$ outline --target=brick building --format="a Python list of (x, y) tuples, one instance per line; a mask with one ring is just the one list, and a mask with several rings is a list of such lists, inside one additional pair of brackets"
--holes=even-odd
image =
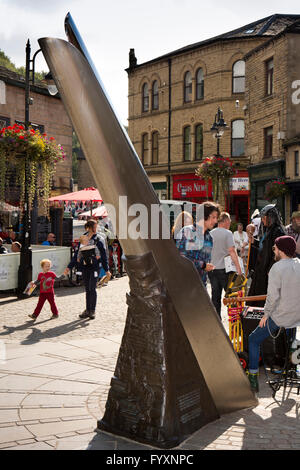
[(264, 201), (264, 188), (266, 183), (272, 179), (286, 177), (289, 193), (285, 198), (279, 198), (277, 203), (287, 222), (292, 211), (300, 209), (300, 187), (299, 164), (300, 136), (300, 59), (300, 21), (299, 19), (245, 56), (246, 68), (246, 83), (245, 98), (247, 106), (245, 113), (245, 126), (246, 130), (245, 143), (245, 150), (250, 159), (251, 165), (249, 169), (251, 184), (251, 206), (260, 208), (269, 201)]
[[(72, 126), (59, 96), (51, 96), (48, 91), (45, 85), (39, 83), (32, 86), (30, 90), (30, 97), (33, 98), (33, 103), (30, 107), (30, 118), (31, 124), (37, 127), (42, 131), (55, 138), (58, 143), (62, 145), (66, 154), (66, 159), (58, 164), (54, 180), (52, 195), (70, 191), (70, 180), (72, 176)], [(0, 128), (17, 123), (24, 123), (25, 113), (25, 79), (20, 75), (12, 71), (0, 66)], [(18, 202), (18, 193), (11, 188), (6, 198), (9, 202), (14, 203)]]
[[(216, 153), (216, 143), (210, 131), (218, 106), (222, 108), (228, 127), (220, 141), (220, 154), (233, 159), (236, 173), (233, 179), (229, 209), (235, 219), (247, 223), (251, 211), (265, 203), (260, 194), (265, 183), (273, 175), (285, 175), (285, 158), (295, 158), (296, 146), (300, 144), (296, 114), (300, 112), (289, 98), (291, 87), (300, 76), (297, 71), (299, 60), (293, 61), (299, 52), (298, 41), (298, 23), (300, 15), (272, 15), (227, 33), (180, 49), (142, 64), (137, 64), (134, 49), (130, 49), (128, 74), (129, 82), (129, 135), (158, 196), (167, 199), (184, 199), (201, 202), (207, 198), (206, 185), (193, 174), (202, 158)], [(261, 165), (276, 169), (262, 180)], [(250, 199), (249, 174), (253, 193)], [(294, 140), (298, 134), (298, 143)]]

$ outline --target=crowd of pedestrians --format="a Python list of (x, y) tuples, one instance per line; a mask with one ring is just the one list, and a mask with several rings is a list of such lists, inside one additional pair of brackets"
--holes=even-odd
[(180, 231), (177, 225), (174, 231), (176, 244), (181, 254), (191, 260), (198, 271), (205, 287), (207, 282), (207, 274), (211, 285), (211, 298), (217, 313), (221, 317), (221, 303), (222, 293), (227, 290), (230, 273), (235, 272), (239, 276), (247, 275), (250, 279), (250, 286), (247, 296), (265, 296), (265, 301), (250, 302), (258, 307), (264, 307), (264, 314), (256, 329), (249, 336), (249, 367), (248, 374), (251, 387), (254, 392), (258, 392), (259, 348), (263, 340), (276, 333), (284, 327), (291, 342), (295, 335), (295, 327), (300, 326), (299, 292), (300, 280), (300, 211), (293, 212), (290, 225), (284, 227), (281, 215), (275, 204), (269, 204), (260, 211), (256, 210), (252, 216), (251, 223), (243, 231), (243, 225), (238, 223), (236, 232), (230, 231), (231, 221), (230, 213), (220, 211), (218, 205), (207, 201), (204, 205), (204, 224), (192, 222), (187, 213), (181, 223), (189, 221), (189, 225), (185, 225)]
[(256, 210), (253, 214), (251, 222), (244, 231), (243, 223), (237, 223), (237, 230), (233, 232), (230, 229), (232, 222), (230, 214), (226, 212), (221, 212), (218, 204), (209, 201), (204, 203), (204, 221), (198, 221), (194, 223), (192, 215), (184, 211), (177, 218), (172, 229), (172, 235), (181, 254), (191, 260), (198, 271), (205, 286), (209, 277), (212, 290), (212, 301), (219, 315), (220, 315), (222, 291), (227, 287), (229, 274), (235, 271), (238, 275), (247, 274), (251, 280), (250, 288), (248, 295), (262, 295), (267, 293), (268, 281), (268, 274), (274, 262), (274, 256), (273, 249), (276, 238), (285, 235), (291, 236), (296, 242), (295, 257), (300, 257), (300, 211), (293, 212), (290, 225), (284, 227), (280, 213), (275, 204), (269, 204), (260, 211)]

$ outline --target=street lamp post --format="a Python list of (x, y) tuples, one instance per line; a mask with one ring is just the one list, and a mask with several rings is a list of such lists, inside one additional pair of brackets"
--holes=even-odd
[[(219, 106), (216, 114), (214, 122), (210, 130), (215, 138), (217, 139), (217, 150), (216, 157), (220, 157), (220, 138), (223, 136), (224, 132), (228, 127), (225, 121), (223, 116), (223, 112)], [(219, 184), (217, 184), (216, 189), (216, 199), (218, 202), (219, 194)]]
[(215, 116), (215, 120), (211, 128), (211, 131), (213, 135), (217, 140), (217, 152), (216, 156), (220, 156), (220, 138), (221, 138), (223, 134), (225, 129), (228, 127), (225, 121), (223, 116), (223, 112), (219, 106), (217, 112)]
[[(22, 220), (22, 235), (21, 242), (22, 246), (20, 256), (20, 263), (18, 273), (18, 296), (21, 297), (26, 286), (32, 279), (32, 262), (31, 239), (31, 217), (29, 205), (28, 190), (28, 182), (31, 175), (29, 175), (29, 166), (28, 157), (26, 153), (25, 158), (25, 183), (24, 204), (24, 208)], [(25, 83), (25, 107), (24, 126), (27, 131), (30, 125), (30, 115), (29, 108), (32, 103), (33, 105), (33, 100), (30, 96), (30, 84), (34, 85), (35, 73), (35, 59), (38, 53), (41, 52), (41, 49), (37, 50), (31, 60), (31, 48), (29, 38), (26, 45)], [(48, 90), (51, 95), (57, 94), (57, 89), (53, 89), (53, 80), (49, 73), (45, 78), (49, 84), (48, 85)]]

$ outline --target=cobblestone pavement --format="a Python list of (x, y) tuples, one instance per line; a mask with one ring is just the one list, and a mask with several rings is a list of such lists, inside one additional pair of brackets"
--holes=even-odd
[[(126, 293), (128, 289), (128, 277), (108, 282), (108, 286), (98, 290), (97, 317), (92, 321), (79, 320), (78, 315), (85, 307), (83, 287), (62, 287), (56, 289), (56, 299), (60, 314), (58, 319), (50, 320), (51, 313), (48, 305), (44, 307), (37, 321), (33, 322), (28, 317), (36, 305), (37, 296), (22, 300), (0, 296), (0, 448), (12, 450), (20, 449), (55, 449), (148, 450), (152, 447), (102, 432), (95, 432), (97, 420), (103, 416), (110, 380), (114, 370), (126, 316)], [(285, 395), (280, 391), (273, 400), (262, 370), (260, 379), (261, 390), (258, 396), (259, 402), (257, 407), (225, 415), (218, 420), (203, 427), (177, 448), (182, 450), (219, 449), (300, 449), (300, 428), (299, 424), (300, 396), (288, 389)], [(223, 310), (223, 318), (226, 326), (226, 312)]]

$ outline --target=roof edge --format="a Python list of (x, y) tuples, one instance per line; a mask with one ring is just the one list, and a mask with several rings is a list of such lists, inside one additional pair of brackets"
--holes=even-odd
[[(250, 23), (230, 31), (214, 37), (195, 43), (188, 45), (157, 57), (148, 61), (138, 64), (133, 67), (129, 67), (124, 70), (129, 73), (139, 68), (158, 62), (162, 60), (166, 60), (174, 56), (180, 55), (182, 53), (188, 52), (203, 46), (209, 45), (219, 41), (227, 41), (232, 40), (232, 41), (244, 39), (254, 39), (260, 37), (270, 37), (269, 35), (264, 34), (267, 27), (276, 19), (282, 17), (286, 17), (297, 18), (297, 20), (290, 25), (285, 28), (284, 31), (289, 28), (293, 25), (298, 21), (300, 21), (300, 15), (294, 14), (273, 14)], [(267, 21), (267, 24), (262, 27), (258, 34), (254, 36), (250, 36), (228, 37), (228, 35), (236, 34), (250, 28), (255, 26), (263, 21)], [(273, 38), (277, 37), (277, 35), (271, 37)], [(279, 35), (283, 33), (280, 31)]]

